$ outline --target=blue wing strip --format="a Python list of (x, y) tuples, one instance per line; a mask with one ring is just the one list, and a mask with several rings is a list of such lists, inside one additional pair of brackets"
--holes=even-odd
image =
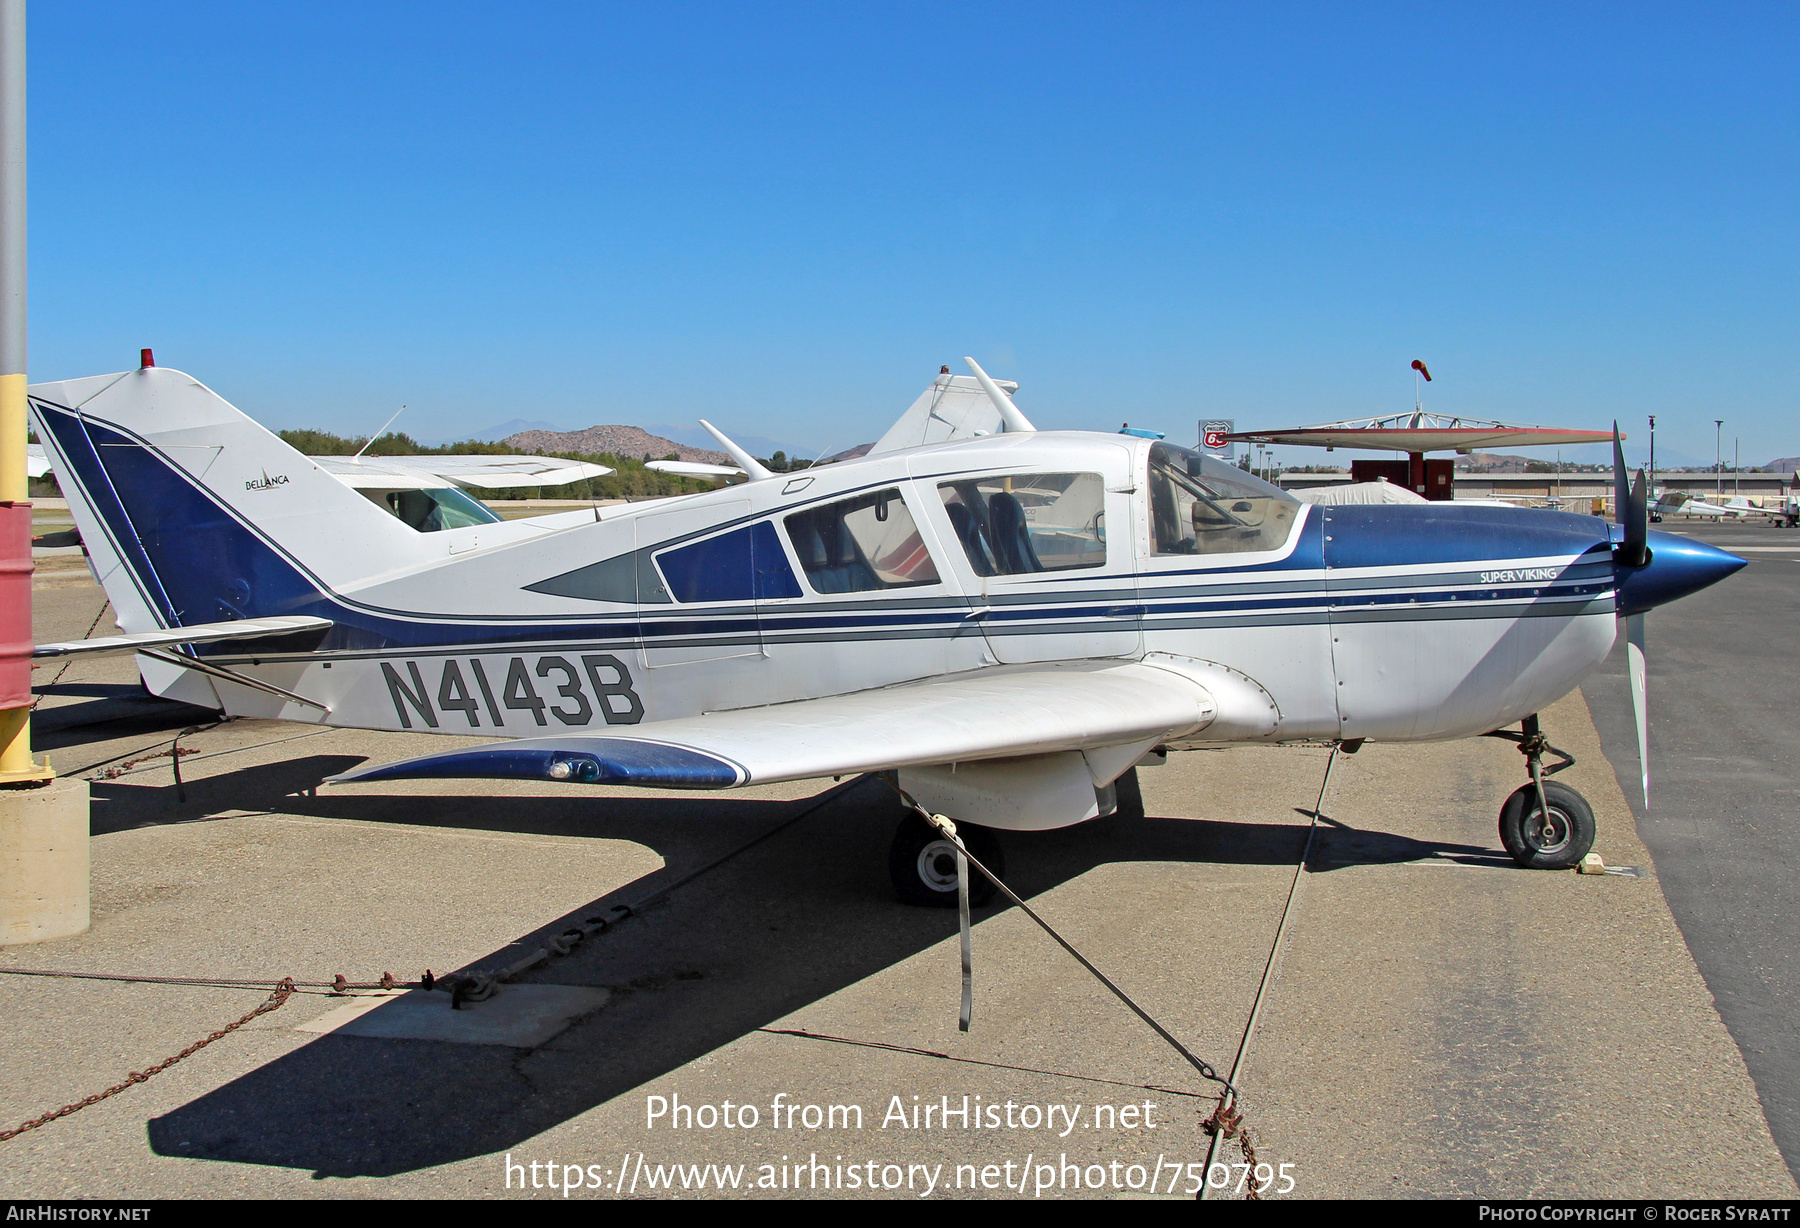
[(529, 739), (448, 751), (344, 773), (327, 779), (328, 783), (430, 778), (507, 779), (690, 789), (731, 788), (747, 780), (747, 771), (726, 759), (679, 746), (620, 738), (574, 738), (549, 740)]

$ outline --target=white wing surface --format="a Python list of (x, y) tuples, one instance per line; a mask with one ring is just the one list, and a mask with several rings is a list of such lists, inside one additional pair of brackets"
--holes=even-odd
[(455, 750), (358, 770), (330, 778), (331, 783), (424, 777), (533, 779), (694, 789), (719, 788), (900, 768), (1127, 746), (1190, 734), (1208, 725), (1217, 709), (1211, 694), (1191, 677), (1140, 663), (1075, 662), (989, 669), (850, 694), (631, 726), (615, 726), (613, 733), (532, 738)]
[(45, 450), (41, 444), (28, 444), (27, 451), (27, 470), (29, 478), (40, 478), (50, 474), (52, 467)]
[(678, 475), (699, 476), (742, 476), (746, 471), (739, 467), (677, 460), (678, 461), (645, 461), (645, 469)]
[(611, 467), (550, 457), (523, 455), (365, 456), (361, 457), (317, 456), (308, 458), (352, 487), (427, 488), (454, 485), (486, 490), (561, 485), (611, 474)]

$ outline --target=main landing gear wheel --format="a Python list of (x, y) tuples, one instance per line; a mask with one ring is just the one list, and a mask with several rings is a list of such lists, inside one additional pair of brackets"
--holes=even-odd
[[(919, 906), (954, 908), (958, 903), (956, 852), (955, 846), (917, 813), (908, 813), (897, 828), (889, 854), (890, 876), (899, 901)], [(990, 829), (959, 822), (956, 831), (968, 850), (996, 874), (1004, 875), (1003, 851), (995, 833)], [(993, 882), (970, 865), (970, 904), (976, 908), (990, 902), (996, 891)]]
[(1574, 789), (1551, 780), (1543, 783), (1544, 806), (1540, 808), (1536, 784), (1526, 784), (1510, 795), (1499, 814), (1499, 833), (1506, 850), (1521, 867), (1556, 870), (1576, 867), (1591, 849), (1597, 832), (1594, 815), (1586, 799)]

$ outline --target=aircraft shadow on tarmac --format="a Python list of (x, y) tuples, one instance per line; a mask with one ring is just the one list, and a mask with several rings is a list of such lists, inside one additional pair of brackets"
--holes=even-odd
[[(894, 903), (886, 874), (887, 846), (901, 812), (883, 784), (868, 779), (788, 828), (681, 887), (663, 901), (521, 978), (528, 982), (602, 986), (613, 991), (607, 1005), (540, 1050), (325, 1035), (147, 1124), (150, 1145), (157, 1154), (313, 1170), (315, 1177), (386, 1176), (504, 1151), (849, 985), (863, 980), (956, 933), (956, 913)], [(190, 782), (188, 803), (176, 805), (171, 784), (97, 784), (114, 828), (197, 820), (213, 809), (277, 806), (284, 812), (363, 821), (636, 841), (663, 855), (665, 867), (524, 936), (472, 966), (499, 967), (571, 923), (645, 897), (792, 816), (810, 803), (685, 797), (666, 798), (346, 795), (294, 796), (359, 760), (316, 755)], [(1027, 899), (1108, 862), (1148, 861), (1291, 866), (1305, 844), (1305, 826), (1118, 816), (1059, 831), (1007, 837), (1007, 882)], [(1491, 855), (1492, 851), (1347, 829), (1326, 819), (1314, 852), (1314, 870), (1442, 856)], [(479, 906), (480, 883), (445, 883), (456, 908)]]
[(106, 725), (105, 737), (121, 737), (162, 732), (172, 733), (196, 724), (209, 724), (218, 719), (216, 711), (155, 697), (136, 684), (61, 683), (33, 688), (40, 699), (57, 698), (78, 698), (85, 701), (35, 709), (33, 716), (33, 745), (36, 750), (57, 750), (91, 743), (95, 726)]

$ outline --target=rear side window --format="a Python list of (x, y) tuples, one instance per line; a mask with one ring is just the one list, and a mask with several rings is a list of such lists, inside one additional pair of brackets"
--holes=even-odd
[(974, 571), (982, 577), (1097, 567), (1105, 563), (1104, 484), (1099, 474), (1051, 473), (997, 476), (943, 483), (939, 488), (946, 511)]
[(798, 597), (802, 594), (772, 524), (764, 521), (655, 556), (670, 593), (678, 602), (711, 602)]
[(860, 592), (937, 583), (941, 579), (899, 489), (890, 488), (791, 514), (784, 521), (791, 543), (812, 588), (822, 594)]

